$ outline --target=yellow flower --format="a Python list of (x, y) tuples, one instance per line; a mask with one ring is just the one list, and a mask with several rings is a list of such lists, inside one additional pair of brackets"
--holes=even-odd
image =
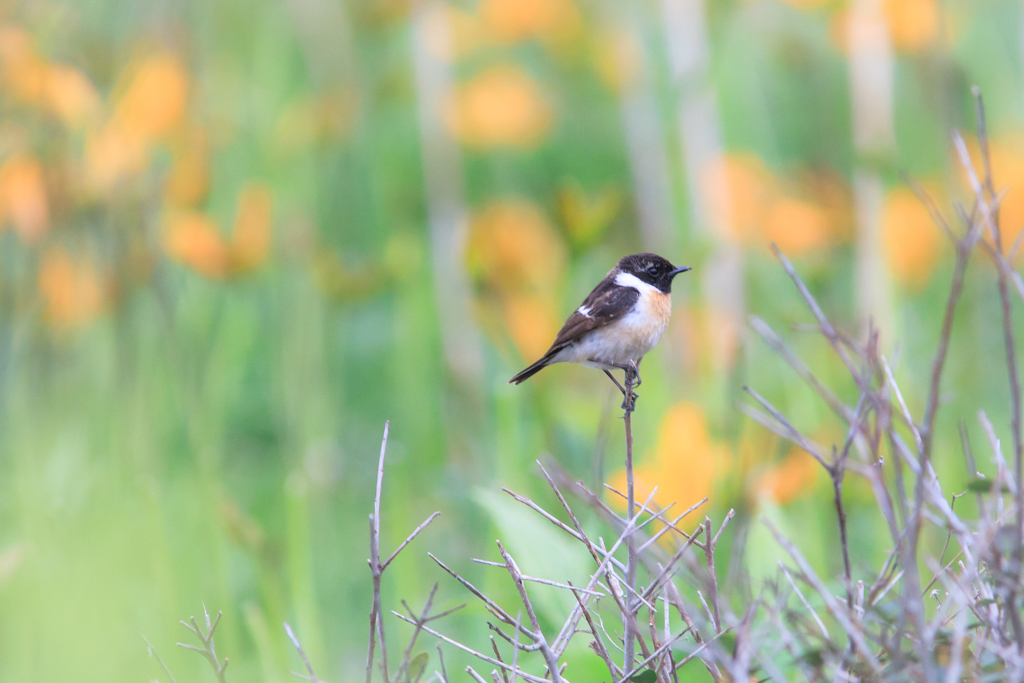
[[(688, 402), (679, 402), (672, 406), (662, 419), (653, 455), (646, 458), (648, 464), (634, 469), (635, 499), (644, 501), (656, 486), (655, 502), (662, 507), (674, 502), (679, 512), (711, 494), (719, 476), (729, 468), (731, 455), (728, 447), (713, 440), (708, 431), (706, 416), (699, 405)], [(625, 491), (625, 472), (621, 471), (612, 477), (612, 485), (620, 491)], [(700, 515), (693, 515), (682, 522), (689, 528), (694, 527)]]
[(534, 80), (519, 67), (508, 65), (492, 68), (476, 76), (459, 89), (448, 112), (448, 124), (456, 136), (465, 143), (479, 147), (507, 146), (512, 147), (535, 147), (550, 128), (553, 118), (551, 110)]
[(68, 328), (80, 326), (92, 320), (102, 311), (105, 301), (102, 283), (92, 264), (87, 261), (74, 262), (68, 254), (60, 249), (51, 249), (42, 255), (38, 275), (39, 290), (45, 305), (43, 316), (57, 328)]
[(817, 9), (827, 4), (831, 0), (781, 0), (786, 4), (800, 10), (810, 10)]
[(562, 219), (568, 234), (573, 243), (580, 246), (587, 246), (600, 236), (620, 212), (623, 200), (622, 190), (613, 186), (603, 189), (594, 197), (590, 197), (576, 181), (568, 181), (563, 184), (558, 193), (558, 203)]
[(12, 224), (23, 241), (27, 243), (35, 243), (49, 228), (49, 211), (42, 167), (39, 161), (32, 154), (17, 154), (7, 159), (0, 168), (0, 218), (6, 224)]
[(941, 243), (944, 238), (939, 227), (934, 224), (928, 210), (909, 189), (900, 188), (890, 193), (885, 202), (882, 219), (883, 243), (890, 268), (897, 280), (909, 287), (918, 288), (926, 284), (939, 260)]

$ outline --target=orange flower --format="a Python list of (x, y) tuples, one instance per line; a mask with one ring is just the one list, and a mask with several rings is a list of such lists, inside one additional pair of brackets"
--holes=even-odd
[(769, 208), (779, 192), (776, 184), (763, 160), (755, 155), (747, 153), (724, 154), (713, 160), (701, 175), (704, 195), (708, 198), (713, 214), (719, 217), (718, 225), (727, 231), (722, 237), (738, 243), (747, 243), (760, 232)]
[(559, 326), (558, 314), (555, 309), (553, 297), (527, 294), (513, 294), (504, 298), (502, 311), (509, 333), (521, 356), (528, 359), (539, 358), (547, 349), (557, 333)]
[(518, 290), (537, 291), (551, 286), (560, 279), (565, 265), (564, 248), (558, 240), (547, 220), (536, 206), (528, 201), (515, 200), (511, 201), (496, 201), (474, 216), (471, 223), (467, 253), (470, 269), (500, 291), (506, 292)]
[(781, 505), (787, 504), (813, 490), (819, 476), (821, 467), (812, 457), (801, 449), (795, 447), (780, 463), (761, 475), (753, 485), (752, 490), (756, 497), (767, 497)]
[[(1024, 226), (1024, 184), (1021, 180), (1024, 176), (1024, 136), (1017, 135), (996, 141), (990, 141), (990, 160), (994, 184), (997, 193), (1005, 191), (998, 213), (1001, 240), (1004, 251), (1010, 250)], [(967, 139), (967, 145), (976, 175), (984, 183), (984, 169), (979, 149), (975, 139)], [(958, 157), (954, 160), (960, 173), (965, 190), (974, 196), (965, 171)], [(990, 244), (994, 243), (987, 225), (983, 226), (985, 238)], [(1024, 257), (1024, 248), (1018, 254), (1018, 262)]]
[(90, 81), (77, 70), (70, 66), (51, 63), (36, 53), (31, 36), (19, 27), (9, 25), (0, 28), (0, 77), (5, 87), (20, 103), (47, 109), (70, 126), (83, 125), (99, 106), (99, 98)]
[(172, 148), (173, 164), (165, 186), (165, 196), (168, 201), (181, 207), (194, 206), (203, 200), (209, 191), (210, 179), (210, 152), (207, 133), (200, 126), (192, 126)]
[(472, 218), (466, 252), (468, 267), (483, 287), (484, 301), (493, 305), (490, 310), (482, 310), (483, 317), (501, 321), (491, 331), (500, 336), (502, 327), (507, 331), (523, 358), (535, 358), (546, 349), (558, 329), (558, 316), (555, 308), (556, 294), (565, 266), (564, 248), (546, 219), (536, 206), (528, 201), (496, 201)]
[(86, 142), (84, 163), (87, 183), (93, 190), (107, 192), (113, 189), (120, 180), (127, 176), (142, 172), (148, 161), (148, 145), (144, 139), (136, 135), (131, 135), (120, 126), (110, 123), (98, 132), (89, 135)]
[(225, 277), (228, 270), (230, 254), (227, 246), (216, 225), (208, 215), (198, 212), (188, 212), (171, 215), (167, 223), (164, 238), (164, 249), (172, 259), (208, 277), (218, 279)]
[[(933, 44), (938, 36), (940, 22), (939, 17), (940, 10), (935, 0), (883, 0), (882, 8), (883, 18), (887, 25), (890, 39), (893, 49), (899, 52), (920, 52)], [(834, 15), (830, 23), (830, 34), (833, 45), (842, 52), (849, 53), (849, 8), (843, 8)]]
[(538, 144), (552, 124), (552, 113), (532, 78), (517, 66), (499, 66), (478, 75), (460, 88), (448, 113), (448, 124), (458, 138), (468, 144), (481, 147), (505, 146), (518, 147), (532, 147)]
[(14, 226), (22, 240), (27, 243), (35, 243), (49, 228), (49, 211), (42, 167), (38, 160), (30, 154), (18, 154), (7, 159), (0, 168), (0, 216), (4, 223), (8, 222)]
[(828, 218), (822, 209), (807, 201), (787, 198), (781, 198), (772, 204), (766, 218), (765, 237), (769, 242), (774, 242), (787, 254), (797, 256), (813, 250), (828, 246), (830, 239), (828, 228)]
[[(645, 458), (649, 463), (634, 470), (635, 498), (644, 501), (656, 485), (658, 491), (654, 499), (662, 507), (674, 502), (684, 509), (712, 493), (719, 475), (728, 469), (731, 457), (728, 447), (713, 440), (708, 432), (706, 416), (699, 405), (688, 402), (678, 402), (668, 410), (662, 420), (653, 456)], [(612, 479), (612, 485), (624, 492), (626, 472), (619, 472)], [(695, 515), (682, 522), (692, 528), (699, 516)]]
[(127, 88), (119, 102), (114, 116), (115, 120), (131, 136), (150, 141), (164, 137), (183, 120), (187, 103), (189, 83), (187, 72), (178, 58), (169, 54), (161, 54), (145, 59), (137, 68)]
[(147, 59), (136, 67), (111, 119), (100, 129), (91, 133), (87, 141), (85, 159), (86, 175), (90, 186), (96, 191), (109, 192), (125, 177), (138, 173), (147, 166), (152, 145), (168, 137), (183, 122), (188, 96), (188, 76), (179, 60), (172, 55), (158, 55)]
[(884, 0), (884, 10), (894, 47), (899, 51), (918, 52), (932, 44), (938, 34), (939, 24), (939, 9), (936, 0)]
[(36, 53), (31, 35), (19, 26), (7, 25), (0, 27), (0, 64), (4, 87), (22, 104), (38, 105), (43, 104), (46, 86), (47, 63)]
[(91, 82), (79, 71), (71, 67), (60, 65), (52, 65), (47, 72), (45, 83), (45, 95), (49, 108), (68, 126), (77, 127), (86, 124), (99, 108), (100, 101), (97, 93)]
[(259, 184), (251, 184), (242, 189), (239, 194), (235, 224), (231, 246), (231, 260), (232, 270), (236, 272), (250, 271), (263, 263), (266, 259), (269, 251), (271, 234), (272, 202), (269, 189)]
[(536, 38), (563, 41), (570, 38), (578, 32), (581, 25), (581, 18), (578, 8), (569, 0), (483, 0), (478, 6), (477, 11), (485, 29), (499, 41), (505, 43), (514, 43), (525, 39)]
[(918, 288), (926, 284), (939, 259), (942, 236), (939, 228), (935, 226), (927, 209), (910, 190), (901, 188), (890, 193), (885, 202), (882, 219), (883, 242), (890, 269), (898, 280), (909, 287)]
[(795, 255), (826, 248), (844, 235), (849, 212), (848, 202), (843, 185), (827, 172), (801, 173), (795, 179), (775, 178), (761, 158), (749, 153), (732, 153), (723, 155), (707, 164), (702, 175), (703, 191), (716, 227), (724, 229), (723, 237), (733, 242), (762, 248), (774, 241), (788, 254)]
[(45, 304), (44, 315), (55, 327), (68, 328), (82, 325), (92, 320), (101, 312), (106, 300), (100, 279), (92, 265), (87, 261), (75, 263), (66, 252), (60, 249), (51, 249), (42, 255), (38, 276), (39, 289)]

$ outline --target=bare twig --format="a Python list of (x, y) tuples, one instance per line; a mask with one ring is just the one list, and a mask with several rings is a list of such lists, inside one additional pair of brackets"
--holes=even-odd
[(557, 658), (545, 639), (526, 589), (521, 573), (513, 558), (498, 541), (497, 546), (506, 563), (506, 567), (519, 593), (529, 619), (534, 636), (534, 640), (540, 645), (540, 650), (548, 666), (549, 675), (553, 683), (560, 683), (559, 664)]
[(289, 639), (299, 654), (308, 672), (308, 676), (304, 676), (295, 672), (289, 672), (297, 677), (315, 683), (321, 683), (315, 673), (310, 661), (307, 656), (289, 624), (284, 621), (283, 626)]
[(372, 574), (373, 594), (369, 623), (369, 641), (365, 677), (366, 683), (371, 683), (373, 674), (374, 650), (379, 637), (380, 642), (384, 683), (388, 683), (386, 646), (381, 616), (381, 577), (383, 568), (380, 562), (380, 503), (387, 443), (391, 423), (386, 421), (381, 445), (373, 513), (370, 519), (371, 541), (371, 555), (369, 562)]
[(764, 523), (780, 545), (784, 548), (797, 564), (809, 583), (822, 597), (826, 606), (850, 637), (873, 670), (878, 672), (881, 668), (877, 659), (869, 649), (860, 628), (854, 624), (844, 610), (836, 601), (798, 549), (767, 520), (763, 518)]
[(172, 683), (177, 683), (173, 675), (156, 650), (144, 635), (140, 634), (147, 646), (147, 653), (151, 656), (157, 659), (158, 662), (170, 679)]
[[(439, 516), (440, 512), (435, 512), (413, 530), (399, 546), (382, 563), (380, 559), (380, 508), (387, 444), (390, 428), (390, 422), (386, 420), (381, 446), (377, 474), (373, 513), (370, 517), (370, 545), (371, 555), (368, 561), (372, 574), (373, 596), (370, 614), (370, 632), (365, 677), (366, 683), (370, 683), (372, 679), (375, 645), (379, 642), (381, 653), (381, 669), (384, 683), (389, 683), (388, 661), (381, 605), (381, 581), (383, 573), (394, 559), (431, 523)], [(407, 665), (407, 661), (403, 661), (403, 666)]]
[(222, 615), (219, 610), (212, 623), (204, 603), (203, 607), (205, 620), (205, 633), (194, 617), (190, 617), (190, 624), (180, 620), (180, 623), (193, 633), (202, 643), (202, 647), (184, 643), (176, 643), (180, 647), (197, 652), (205, 657), (211, 665), (219, 683), (226, 683), (224, 672), (228, 665), (228, 658), (224, 658), (222, 663), (215, 652), (214, 633)]

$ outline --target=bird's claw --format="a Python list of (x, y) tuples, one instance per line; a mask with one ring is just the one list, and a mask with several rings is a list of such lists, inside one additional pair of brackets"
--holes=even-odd
[(623, 401), (621, 405), (621, 408), (628, 413), (634, 412), (635, 408), (636, 399), (638, 398), (638, 394), (634, 392), (629, 393), (624, 395)]

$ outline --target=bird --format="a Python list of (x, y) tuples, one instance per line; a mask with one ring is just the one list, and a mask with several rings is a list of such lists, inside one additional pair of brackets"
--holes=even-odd
[(548, 351), (538, 360), (511, 378), (508, 383), (518, 385), (544, 368), (555, 363), (570, 362), (603, 370), (627, 398), (629, 393), (610, 372), (614, 369), (624, 370), (628, 385), (631, 374), (636, 387), (640, 384), (638, 367), (644, 355), (654, 348), (667, 328), (671, 312), (671, 285), (675, 276), (692, 269), (688, 266), (677, 267), (665, 258), (652, 253), (639, 253), (622, 257), (565, 322)]

